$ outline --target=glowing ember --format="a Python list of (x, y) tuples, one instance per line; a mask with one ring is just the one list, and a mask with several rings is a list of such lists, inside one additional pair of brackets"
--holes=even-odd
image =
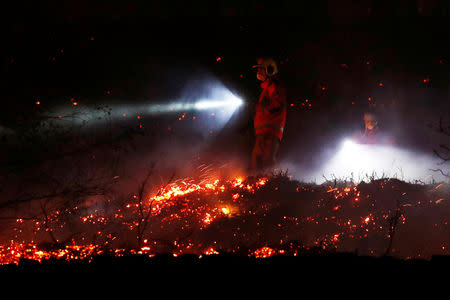
[(92, 245), (78, 246), (75, 245), (71, 246), (67, 246), (63, 249), (59, 249), (50, 251), (46, 251), (38, 250), (36, 245), (32, 244), (24, 244), (12, 242), (9, 246), (0, 246), (0, 264), (17, 264), (22, 259), (28, 259), (40, 262), (44, 259), (55, 258), (70, 260), (76, 260), (85, 259), (93, 256), (102, 254), (104, 252), (97, 246)]
[[(350, 182), (332, 185), (301, 185), (297, 182), (281, 178), (252, 178), (244, 179), (239, 177), (231, 180), (210, 179), (197, 183), (186, 179), (161, 188), (149, 196), (132, 196), (109, 212), (97, 206), (77, 207), (48, 211), (43, 217), (29, 218), (17, 217), (12, 220), (14, 235), (12, 243), (0, 246), (0, 264), (18, 263), (22, 259), (43, 260), (53, 258), (68, 260), (81, 259), (90, 260), (93, 256), (106, 253), (116, 256), (131, 254), (143, 254), (151, 256), (161, 252), (179, 255), (186, 253), (201, 255), (219, 254), (217, 249), (234, 252), (249, 245), (256, 245), (253, 252), (247, 252), (251, 256), (262, 258), (277, 255), (296, 255), (300, 251), (312, 248), (351, 251), (360, 247), (359, 240), (379, 241), (379, 246), (366, 249), (370, 255), (382, 255), (396, 227), (408, 225), (404, 209), (418, 209), (425, 206), (443, 207), (448, 199), (446, 183), (424, 188), (430, 197), (429, 201), (423, 201), (423, 194), (417, 195), (418, 202), (412, 201), (397, 203), (398, 195), (410, 200), (413, 192), (399, 192), (395, 182), (384, 180), (373, 182), (370, 187)], [(394, 191), (395, 198), (390, 202), (378, 206), (376, 193), (384, 193)], [(140, 242), (133, 248), (123, 249), (124, 236), (130, 235)], [(444, 220), (434, 222), (433, 228), (445, 232), (448, 222)], [(307, 228), (311, 239), (298, 244), (292, 243), (304, 234)], [(51, 247), (45, 247), (33, 241), (47, 241), (50, 237), (54, 242)], [(74, 237), (59, 244), (64, 233)], [(81, 232), (78, 236), (71, 234), (68, 230), (73, 227)], [(448, 251), (448, 247), (442, 248), (446, 241), (439, 242), (439, 251)], [(77, 216), (69, 220), (72, 227), (67, 226), (67, 216)], [(33, 235), (30, 240), (24, 237), (27, 232)], [(416, 253), (424, 256), (423, 249)]]
[(277, 254), (277, 250), (273, 249), (269, 247), (263, 247), (261, 248), (256, 250), (252, 253), (250, 254), (258, 258), (266, 258)]
[(209, 224), (211, 223), (213, 219), (209, 213), (206, 213), (206, 215), (203, 220), (203, 221), (205, 224)]
[(204, 252), (205, 255), (217, 255), (220, 253), (218, 252), (211, 247), (212, 248), (209, 248), (206, 250)]

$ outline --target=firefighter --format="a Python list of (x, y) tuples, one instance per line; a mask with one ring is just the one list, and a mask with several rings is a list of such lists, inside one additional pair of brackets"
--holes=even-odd
[(284, 87), (281, 84), (278, 75), (278, 67), (275, 61), (271, 58), (258, 58), (257, 65), (253, 66), (257, 71), (256, 77), (261, 83), (262, 90), (256, 107), (256, 111), (254, 119), (255, 143), (252, 153), (251, 162), (251, 169), (254, 171), (261, 171), (267, 168), (273, 167), (276, 161), (276, 155), (282, 138), (286, 120), (286, 95)]
[(390, 145), (394, 143), (393, 138), (382, 133), (379, 128), (378, 123), (378, 118), (374, 113), (370, 112), (365, 112), (363, 118), (365, 126), (364, 131), (360, 131), (358, 135), (354, 138), (359, 144), (380, 145)]

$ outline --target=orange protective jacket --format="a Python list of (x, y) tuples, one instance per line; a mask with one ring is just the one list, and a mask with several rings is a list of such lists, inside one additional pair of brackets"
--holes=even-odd
[(275, 77), (262, 82), (261, 85), (262, 91), (257, 105), (256, 106), (256, 112), (254, 120), (255, 135), (263, 134), (272, 135), (277, 137), (281, 142), (286, 121), (287, 108), (286, 99), (286, 93), (284, 88)]

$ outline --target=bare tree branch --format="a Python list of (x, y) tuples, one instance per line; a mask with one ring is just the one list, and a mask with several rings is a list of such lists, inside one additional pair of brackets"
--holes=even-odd
[(430, 171), (439, 172), (444, 176), (449, 177), (450, 177), (450, 172), (445, 173), (441, 170), (443, 169), (429, 169)]

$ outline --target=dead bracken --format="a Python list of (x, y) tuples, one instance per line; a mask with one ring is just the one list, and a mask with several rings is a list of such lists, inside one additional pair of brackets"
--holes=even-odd
[[(117, 206), (113, 212), (91, 207), (89, 214), (82, 214), (87, 210), (76, 207), (70, 208), (71, 220), (60, 220), (61, 216), (69, 213), (58, 210), (47, 214), (46, 219), (16, 220), (14, 228), (16, 238), (0, 246), (0, 264), (18, 264), (22, 258), (38, 261), (47, 259), (82, 260), (105, 254), (116, 256), (131, 255), (154, 255), (168, 253), (178, 256), (183, 254), (210, 255), (225, 253), (263, 258), (276, 255), (293, 256), (315, 249), (334, 252), (357, 252), (364, 255), (379, 256), (387, 254), (405, 258), (426, 258), (435, 253), (447, 253), (447, 220), (443, 217), (423, 219), (419, 216), (433, 210), (448, 211), (449, 184), (429, 185), (408, 183), (394, 179), (382, 179), (358, 183), (347, 181), (328, 183), (320, 185), (300, 183), (285, 176), (256, 177), (227, 180), (215, 179), (199, 184), (188, 181), (181, 181), (161, 188), (140, 202), (138, 195), (131, 197), (130, 201)], [(432, 233), (440, 249), (435, 249), (418, 241), (411, 243), (411, 236), (426, 233)], [(73, 236), (63, 242), (47, 243), (50, 232), (53, 237)], [(32, 240), (21, 240), (22, 233), (31, 229), (35, 235)], [(138, 247), (135, 242), (137, 232), (141, 234), (141, 243)], [(82, 233), (73, 235), (73, 228)], [(149, 215), (145, 222), (140, 217)], [(141, 230), (145, 224), (145, 230), (137, 231), (140, 226)]]

